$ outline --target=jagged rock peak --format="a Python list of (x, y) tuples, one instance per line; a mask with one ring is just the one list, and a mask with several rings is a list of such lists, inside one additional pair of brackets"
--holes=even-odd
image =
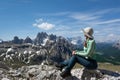
[(30, 38), (28, 35), (24, 41), (24, 43), (32, 43), (33, 42), (31, 38)]
[(23, 39), (19, 39), (19, 37), (18, 36), (14, 36), (14, 40), (13, 38), (12, 43), (19, 44), (23, 43)]
[(47, 39), (48, 34), (45, 32), (40, 32), (42, 33), (39, 32), (36, 37), (34, 41), (35, 44), (39, 44), (43, 43), (43, 41), (46, 37)]

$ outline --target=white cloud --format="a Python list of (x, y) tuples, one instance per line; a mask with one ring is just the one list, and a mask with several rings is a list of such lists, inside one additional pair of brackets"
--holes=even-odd
[(116, 41), (120, 39), (120, 36), (116, 34), (112, 33), (104, 35), (98, 35), (100, 36), (96, 35), (95, 37), (96, 41), (101, 42), (112, 42)]
[(80, 14), (76, 13), (78, 14), (73, 14), (69, 17), (75, 18), (74, 19), (86, 21), (91, 20), (95, 20), (99, 18), (101, 16), (96, 16), (88, 14)]
[(71, 12), (57, 12), (55, 13), (38, 13), (37, 16), (55, 16), (53, 17), (58, 16), (62, 16), (67, 15)]
[(108, 37), (112, 37), (116, 36), (112, 33), (108, 35)]
[(108, 20), (96, 23), (94, 23), (99, 25), (100, 24), (110, 24), (120, 22), (120, 19), (115, 19), (111, 20)]
[(57, 36), (70, 37), (75, 37), (79, 36), (84, 37), (83, 33), (82, 33), (78, 30), (79, 31), (72, 30), (74, 31), (68, 30), (65, 30), (61, 31), (53, 31), (52, 34), (56, 34)]
[(112, 34), (109, 34), (106, 38), (106, 40), (111, 41), (119, 40), (120, 38), (120, 36), (116, 34), (110, 33)]
[(61, 31), (70, 30), (72, 29), (68, 26), (62, 25), (56, 25), (58, 26), (54, 29), (57, 31)]
[(44, 21), (42, 20), (44, 19), (40, 18), (35, 20), (37, 24), (38, 23)]
[(39, 24), (36, 23), (32, 25), (34, 26), (44, 30), (48, 30), (52, 29), (55, 25), (50, 23), (44, 22), (40, 24)]
[(101, 31), (96, 31), (98, 30), (94, 31), (95, 34), (99, 34), (100, 32)]
[(111, 8), (102, 10), (97, 11), (93, 11), (89, 13), (91, 14), (92, 12), (92, 15), (104, 15), (110, 13), (114, 11), (115, 12), (119, 12), (119, 8)]
[[(114, 15), (120, 13), (120, 9), (118, 8), (110, 8), (112, 9), (108, 9), (96, 11), (81, 12), (74, 12), (70, 13), (69, 17), (78, 20), (76, 21), (80, 24), (83, 23), (81, 24), (94, 25), (105, 25), (108, 24), (106, 25), (111, 24), (116, 24), (120, 22), (120, 18), (119, 17), (112, 19), (114, 18), (110, 18), (111, 15)], [(104, 18), (107, 16), (109, 18)], [(110, 14), (111, 13), (113, 14)]]
[(43, 19), (38, 19), (35, 21), (37, 22), (32, 25), (35, 27), (37, 27), (44, 30), (49, 30), (55, 27), (55, 25), (47, 22), (43, 22)]

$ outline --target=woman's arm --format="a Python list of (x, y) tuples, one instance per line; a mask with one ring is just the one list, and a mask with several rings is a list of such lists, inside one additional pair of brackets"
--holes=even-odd
[(84, 51), (76, 51), (75, 54), (87, 57), (87, 56), (93, 52), (94, 44), (94, 40), (90, 41), (88, 41), (87, 45), (88, 43), (87, 47), (84, 47)]

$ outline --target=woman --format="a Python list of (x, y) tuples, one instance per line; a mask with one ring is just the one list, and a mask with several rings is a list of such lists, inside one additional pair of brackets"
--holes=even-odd
[(71, 70), (74, 66), (76, 62), (84, 66), (85, 68), (90, 69), (96, 69), (97, 68), (97, 64), (96, 60), (93, 59), (93, 55), (95, 51), (95, 41), (92, 35), (93, 35), (93, 29), (90, 27), (88, 27), (82, 30), (86, 39), (84, 43), (84, 50), (82, 51), (77, 51), (77, 50), (72, 52), (72, 56), (73, 55), (70, 59), (60, 63), (61, 64), (56, 64), (56, 67), (58, 67), (62, 70), (65, 66), (64, 72), (63, 70), (61, 74), (60, 73), (61, 77), (63, 77), (64, 78), (68, 76), (71, 76)]

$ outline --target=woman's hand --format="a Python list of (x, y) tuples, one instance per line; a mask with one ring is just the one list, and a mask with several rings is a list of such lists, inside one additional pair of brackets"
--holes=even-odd
[(76, 51), (72, 51), (72, 55), (75, 55)]

